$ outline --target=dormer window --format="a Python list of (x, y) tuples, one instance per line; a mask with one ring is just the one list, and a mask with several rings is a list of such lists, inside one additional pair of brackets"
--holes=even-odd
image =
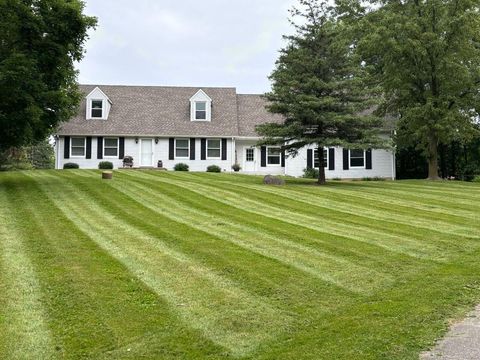
[(113, 103), (105, 93), (98, 87), (97, 87), (89, 93), (86, 98), (86, 120), (107, 120), (109, 117), (110, 111)]
[(207, 122), (211, 122), (212, 112), (212, 99), (202, 90), (198, 90), (196, 94), (190, 98), (191, 108), (191, 121)]
[(92, 100), (91, 109), (91, 117), (94, 118), (103, 118), (103, 100)]
[(197, 101), (199, 102), (195, 102), (195, 120), (200, 121), (205, 121), (207, 118), (207, 102), (203, 101)]

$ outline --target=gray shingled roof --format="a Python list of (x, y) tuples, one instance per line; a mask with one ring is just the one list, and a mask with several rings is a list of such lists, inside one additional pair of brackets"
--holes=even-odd
[[(154, 86), (122, 86), (100, 85), (81, 85), (80, 89), (86, 96), (98, 86), (111, 100), (112, 105), (108, 120), (86, 120), (86, 99), (81, 102), (78, 115), (60, 127), (57, 135), (78, 135), (157, 136), (234, 137), (259, 137), (254, 128), (260, 124), (272, 122), (283, 122), (282, 116), (270, 113), (266, 110), (267, 100), (261, 95), (245, 95), (237, 94), (235, 88), (164, 87)], [(190, 98), (201, 89), (212, 99), (212, 122), (190, 122)], [(387, 118), (385, 122), (385, 130), (392, 130), (395, 126), (395, 119)]]
[(273, 122), (280, 123), (284, 120), (282, 116), (270, 113), (266, 109), (267, 101), (262, 95), (237, 95), (238, 105), (239, 131), (239, 136), (248, 137), (253, 137), (258, 136), (255, 131), (255, 126), (265, 123), (271, 123)]
[(264, 101), (260, 95), (237, 95), (235, 88), (201, 88), (212, 99), (212, 122), (190, 122), (190, 99), (200, 88), (188, 87), (121, 86), (99, 85), (81, 85), (80, 89), (86, 96), (98, 86), (111, 100), (112, 106), (108, 120), (86, 120), (86, 99), (82, 101), (78, 115), (68, 122), (62, 125), (58, 132), (59, 135), (133, 135), (156, 136), (256, 136), (255, 125), (265, 122), (277, 121), (278, 117), (267, 112)]

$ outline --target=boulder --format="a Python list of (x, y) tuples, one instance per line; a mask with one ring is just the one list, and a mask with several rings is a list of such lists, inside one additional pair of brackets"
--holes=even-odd
[(277, 176), (268, 175), (264, 177), (263, 183), (266, 185), (274, 185), (281, 186), (285, 185), (285, 181), (281, 178)]

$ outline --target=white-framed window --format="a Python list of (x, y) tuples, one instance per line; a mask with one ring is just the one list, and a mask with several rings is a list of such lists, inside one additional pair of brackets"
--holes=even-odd
[(71, 157), (85, 157), (86, 155), (86, 138), (84, 137), (72, 137), (71, 140), (71, 147), (70, 151)]
[(349, 150), (349, 160), (350, 168), (365, 168), (366, 161), (365, 150), (359, 149), (355, 149), (353, 150)]
[(207, 139), (207, 159), (220, 159), (221, 157), (221, 140), (219, 139)]
[(107, 158), (112, 157), (110, 158), (118, 157), (119, 139), (117, 138), (104, 138), (104, 145), (103, 156)]
[[(323, 149), (323, 162), (324, 168), (328, 168), (329, 166), (329, 158), (328, 149)], [(318, 149), (315, 149), (314, 152), (314, 168), (318, 169), (320, 165), (319, 162), (320, 164), (318, 153)]]
[(188, 139), (175, 139), (175, 158), (180, 159), (188, 159), (190, 156), (190, 140)]
[(195, 111), (195, 121), (207, 121), (207, 102), (205, 101), (197, 101), (194, 103)]
[(267, 165), (270, 166), (281, 166), (281, 148), (279, 147), (268, 147), (267, 150)]
[(103, 118), (104, 106), (104, 101), (100, 99), (94, 99), (92, 100), (91, 101), (91, 118), (98, 118), (102, 119)]

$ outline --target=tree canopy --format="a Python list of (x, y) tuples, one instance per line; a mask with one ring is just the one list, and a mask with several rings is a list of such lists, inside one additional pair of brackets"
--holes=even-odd
[(438, 148), (440, 144), (449, 144), (453, 141), (468, 141), (474, 132), (474, 124), (478, 120), (480, 104), (480, 18), (478, 0), (407, 0), (403, 1), (391, 0), (374, 1), (373, 6), (357, 27), (362, 34), (359, 44), (359, 49), (383, 90), (383, 110), (399, 114), (400, 140), (403, 147), (413, 145), (425, 152), (429, 163), (428, 178), (438, 179)]
[(0, 0), (0, 151), (41, 141), (51, 134), (60, 123), (69, 120), (76, 112), (81, 97), (76, 84), (77, 73), (73, 64), (82, 59), (88, 30), (96, 25), (96, 19), (83, 14), (84, 2), (79, 0)]
[[(271, 75), (272, 91), (265, 96), (270, 100), (269, 111), (283, 115), (286, 120), (281, 124), (265, 124), (257, 127), (257, 131), (264, 137), (262, 144), (279, 144), (292, 156), (297, 155), (299, 149), (312, 144), (319, 150), (327, 147), (340, 146), (354, 149), (383, 147), (385, 143), (378, 135), (382, 120), (369, 111), (375, 103), (374, 91), (368, 93), (366, 83), (367, 73), (357, 57), (348, 23), (335, 15), (335, 9), (318, 0), (299, 0), (300, 6), (291, 10), (292, 22), (296, 30), (294, 35), (285, 37), (287, 44), (281, 51), (275, 69)], [(325, 183), (325, 173), (322, 155), (319, 159), (319, 183)]]

